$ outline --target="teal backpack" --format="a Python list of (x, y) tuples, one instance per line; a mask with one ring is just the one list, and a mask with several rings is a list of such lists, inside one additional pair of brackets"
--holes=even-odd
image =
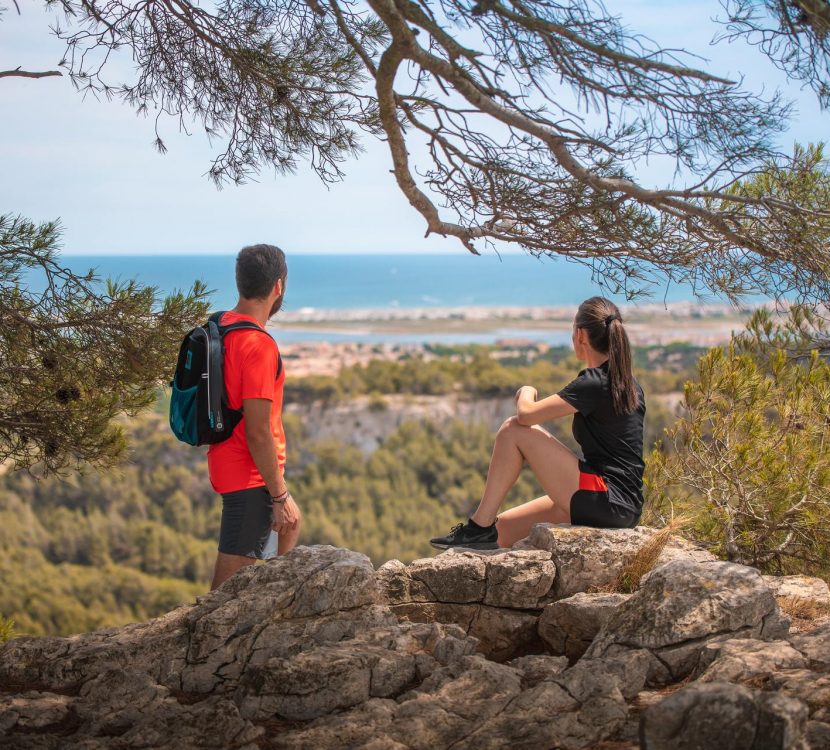
[[(219, 443), (229, 438), (242, 418), (242, 411), (228, 407), (223, 374), (224, 352), (224, 337), (232, 331), (244, 329), (256, 330), (268, 335), (259, 325), (248, 321), (241, 321), (225, 326), (218, 324), (225, 311), (212, 314), (206, 323), (191, 330), (185, 337), (180, 348), (175, 374), (170, 384), (172, 390), (170, 404), (169, 420), (172, 431), (179, 440), (194, 446)], [(282, 360), (278, 358), (277, 377), (281, 374)]]

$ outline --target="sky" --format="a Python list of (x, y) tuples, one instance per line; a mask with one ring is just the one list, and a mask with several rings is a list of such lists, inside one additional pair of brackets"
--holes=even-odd
[[(465, 253), (457, 239), (424, 236), (425, 222), (409, 205), (395, 184), (386, 143), (364, 137), (365, 153), (345, 164), (346, 180), (326, 187), (309, 168), (302, 166), (296, 174), (280, 176), (264, 171), (254, 183), (217, 189), (205, 174), (219, 146), (211, 146), (202, 134), (180, 135), (173, 120), (161, 125), (168, 151), (164, 156), (153, 150), (153, 122), (120, 103), (81, 98), (67, 77), (39, 79), (0, 78), (0, 213), (21, 214), (34, 221), (60, 219), (63, 227), (63, 254), (173, 254), (234, 253), (245, 244), (270, 241), (293, 253)], [(612, 5), (629, 28), (647, 35), (666, 47), (682, 48), (710, 59), (707, 69), (726, 76), (745, 74), (747, 87), (757, 91), (781, 88), (797, 105), (792, 127), (780, 143), (789, 151), (793, 142), (817, 141), (827, 129), (830, 115), (821, 113), (812, 93), (790, 83), (757, 51), (743, 43), (708, 45), (718, 28), (710, 19), (722, 12), (716, 0), (697, 2), (619, 0)], [(48, 31), (54, 16), (37, 3), (20, 1), (22, 16), (10, 8), (0, 20), (0, 71), (20, 66), (32, 70), (56, 69), (65, 46)]]

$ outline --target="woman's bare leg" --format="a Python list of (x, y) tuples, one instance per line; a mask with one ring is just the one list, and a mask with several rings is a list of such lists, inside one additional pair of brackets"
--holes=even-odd
[(514, 417), (506, 421), (498, 431), (492, 455), (483, 497), (472, 519), (478, 526), (490, 526), (495, 520), (499, 509), (507, 493), (515, 483), (526, 461), (547, 494), (527, 504), (534, 507), (528, 509), (527, 514), (541, 514), (547, 506), (546, 517), (537, 522), (570, 523), (570, 499), (579, 488), (579, 469), (577, 456), (552, 435), (539, 426), (527, 427), (520, 425)]
[(505, 548), (512, 547), (516, 542), (528, 536), (532, 527), (538, 523), (570, 523), (570, 511), (552, 502), (549, 496), (545, 495), (499, 514), (496, 523), (496, 528), (498, 532), (498, 546)]

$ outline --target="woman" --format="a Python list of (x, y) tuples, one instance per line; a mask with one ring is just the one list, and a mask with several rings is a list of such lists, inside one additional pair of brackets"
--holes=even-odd
[[(638, 523), (642, 509), (644, 393), (633, 376), (630, 346), (618, 308), (606, 298), (593, 297), (580, 304), (574, 323), (572, 339), (575, 355), (588, 366), (559, 393), (537, 401), (537, 391), (531, 386), (522, 386), (516, 394), (517, 414), (504, 423), (497, 434), (482, 501), (468, 522), (459, 524), (446, 536), (430, 540), (435, 548), (463, 547), (482, 550), (509, 547), (527, 535), (534, 524), (541, 522), (611, 528), (632, 528)], [(526, 461), (547, 494), (541, 497), (497, 515), (504, 498), (517, 479)], [(584, 455), (583, 461), (538, 424), (573, 414), (573, 434)]]

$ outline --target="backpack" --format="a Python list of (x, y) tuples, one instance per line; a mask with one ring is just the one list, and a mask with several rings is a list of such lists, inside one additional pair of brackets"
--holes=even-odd
[[(243, 416), (241, 409), (231, 409), (228, 405), (223, 373), (224, 351), (224, 336), (233, 331), (244, 329), (256, 330), (271, 336), (254, 322), (241, 321), (225, 326), (219, 324), (224, 311), (212, 314), (206, 323), (191, 330), (185, 337), (180, 348), (175, 374), (170, 384), (172, 390), (170, 403), (169, 420), (172, 431), (179, 440), (194, 446), (219, 443), (229, 439)], [(282, 361), (278, 354), (277, 377), (281, 374)]]

